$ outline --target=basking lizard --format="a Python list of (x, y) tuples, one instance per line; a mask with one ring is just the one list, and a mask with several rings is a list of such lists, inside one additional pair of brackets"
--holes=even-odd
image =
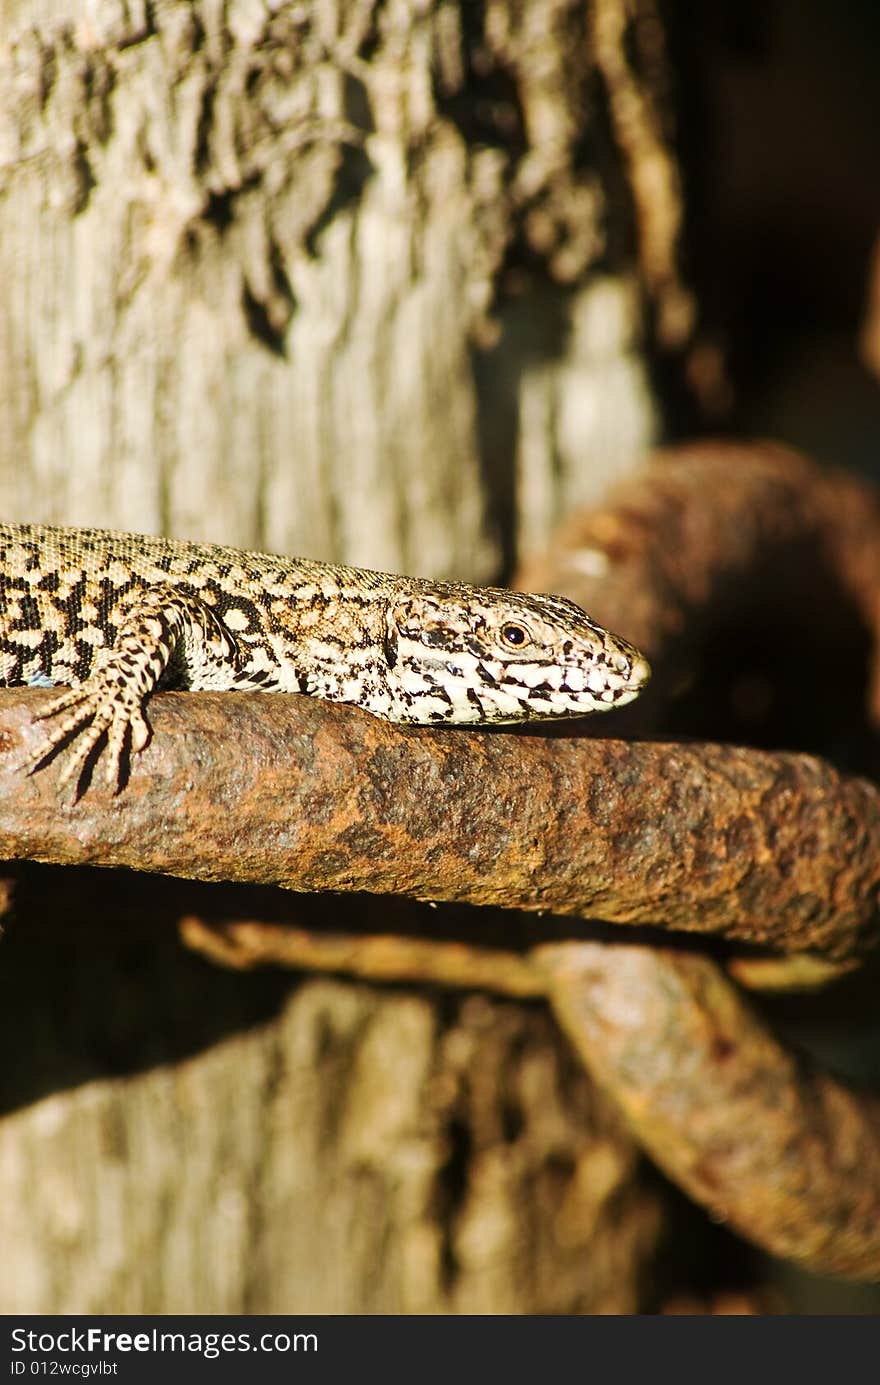
[(0, 523), (0, 685), (69, 686), (38, 715), (52, 721), (45, 740), (24, 765), (30, 773), (66, 748), (60, 781), (79, 780), (92, 757), (102, 755), (107, 781), (119, 791), (126, 754), (142, 751), (150, 737), (143, 706), (155, 688), (279, 691), (306, 694), (353, 705), (398, 723), (483, 725), (578, 716), (623, 705), (637, 696), (651, 674), (647, 662), (631, 645), (605, 630), (568, 599), (419, 579), (221, 547), (108, 531)]

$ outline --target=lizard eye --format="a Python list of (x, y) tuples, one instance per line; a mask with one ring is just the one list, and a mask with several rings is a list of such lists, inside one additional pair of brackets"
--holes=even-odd
[(506, 622), (501, 628), (500, 635), (503, 643), (512, 648), (522, 648), (530, 642), (530, 636), (527, 630), (522, 625), (512, 622)]

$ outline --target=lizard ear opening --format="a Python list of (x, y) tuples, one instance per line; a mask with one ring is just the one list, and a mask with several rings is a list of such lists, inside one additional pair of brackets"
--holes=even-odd
[(398, 654), (398, 635), (393, 610), (389, 610), (386, 620), (383, 638), (383, 649), (388, 669), (392, 669), (396, 666)]
[(388, 667), (393, 668), (398, 661), (400, 640), (406, 641), (419, 640), (425, 619), (425, 601), (414, 594), (400, 595), (389, 604), (386, 617), (383, 645)]
[(437, 618), (437, 603), (428, 598), (415, 594), (399, 595), (391, 604), (388, 613), (388, 628), (397, 635), (407, 638), (417, 638), (426, 624)]
[(418, 645), (421, 654), (432, 658), (432, 651), (453, 652), (460, 648), (462, 638), (468, 624), (466, 616), (462, 615), (461, 602), (424, 594), (410, 594), (399, 598), (390, 608), (387, 625), (396, 643), (398, 639)]

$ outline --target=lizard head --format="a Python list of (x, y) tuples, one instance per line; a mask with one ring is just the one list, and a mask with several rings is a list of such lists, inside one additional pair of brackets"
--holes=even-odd
[(560, 596), (523, 594), (499, 589), (461, 588), (439, 584), (432, 592), (402, 593), (389, 606), (385, 643), (389, 688), (395, 703), (394, 720), (413, 723), (502, 723), (579, 716), (623, 706), (638, 696), (651, 674), (646, 660), (629, 643), (602, 628), (574, 603)]

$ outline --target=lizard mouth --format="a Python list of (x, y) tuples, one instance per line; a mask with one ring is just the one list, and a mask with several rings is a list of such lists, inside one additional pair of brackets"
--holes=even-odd
[(621, 707), (635, 700), (649, 681), (651, 676), (651, 669), (647, 660), (642, 655), (636, 654), (632, 661), (630, 673), (625, 686), (614, 694), (613, 703), (614, 707)]

